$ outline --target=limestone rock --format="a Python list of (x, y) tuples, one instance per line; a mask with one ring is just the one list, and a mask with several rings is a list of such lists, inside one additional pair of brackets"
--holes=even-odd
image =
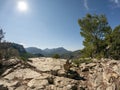
[[(30, 58), (31, 62), (27, 62), (28, 66), (29, 67), (22, 67), (19, 63), (14, 66), (10, 68), (5, 71), (4, 72), (0, 78), (0, 90), (119, 90), (120, 88), (120, 61), (103, 59), (101, 60), (92, 60), (95, 62), (87, 63), (83, 63), (78, 66), (80, 67), (76, 67), (74, 66), (71, 68), (70, 69), (66, 75), (66, 73), (63, 67), (66, 61), (67, 60), (62, 59), (58, 59), (48, 58), (43, 57), (41, 58)], [(16, 63), (16, 61), (13, 60), (13, 64), (14, 63)], [(10, 61), (11, 63), (12, 61), (12, 60)]]
[(28, 86), (31, 88), (35, 88), (44, 89), (46, 85), (47, 86), (48, 85), (48, 81), (47, 80), (37, 79), (32, 79), (29, 83), (28, 81)]
[(26, 90), (27, 86), (23, 85), (21, 86), (20, 86), (14, 90)]
[(11, 80), (15, 78), (17, 78), (30, 79), (34, 78), (41, 75), (39, 73), (27, 68), (25, 69), (20, 69), (13, 72), (4, 77), (5, 78)]

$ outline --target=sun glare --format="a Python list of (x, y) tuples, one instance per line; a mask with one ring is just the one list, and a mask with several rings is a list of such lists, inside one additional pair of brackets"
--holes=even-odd
[(19, 1), (18, 3), (18, 7), (19, 11), (20, 11), (24, 12), (28, 10), (28, 6), (26, 2), (24, 1)]

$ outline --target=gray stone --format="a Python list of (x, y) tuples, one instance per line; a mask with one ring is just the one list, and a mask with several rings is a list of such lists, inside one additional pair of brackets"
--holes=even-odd
[(11, 80), (15, 78), (21, 78), (26, 79), (30, 79), (40, 76), (40, 74), (30, 69), (20, 69), (18, 70), (17, 70), (11, 73), (4, 77), (5, 78)]
[(33, 79), (29, 82), (28, 83), (27, 85), (32, 88), (35, 87), (35, 88), (39, 88), (43, 89), (44, 87), (48, 85), (48, 80), (37, 79)]
[[(62, 59), (58, 59), (48, 58), (43, 57), (41, 58), (30, 58), (31, 62), (27, 62), (32, 66), (33, 66), (38, 69), (34, 69), (30, 67), (28, 68), (19, 66), (21, 65), (19, 64), (17, 64), (13, 67), (17, 68), (11, 72), (12, 68), (6, 70), (4, 73), (5, 76), (0, 78), (0, 87), (1, 89), (0, 90), (4, 89), (9, 90), (119, 90), (120, 86), (120, 61), (110, 60), (104, 59), (87, 64), (83, 63), (78, 67), (73, 66), (70, 70), (72, 72), (76, 72), (80, 79), (76, 80), (71, 78), (70, 76), (66, 75), (66, 73), (63, 66), (65, 64), (66, 60)], [(7, 75), (5, 74), (10, 73)], [(72, 74), (70, 75), (75, 75), (73, 74)], [(85, 72), (82, 72), (83, 71)]]
[(23, 85), (19, 87), (14, 90), (26, 90), (27, 88), (27, 86)]

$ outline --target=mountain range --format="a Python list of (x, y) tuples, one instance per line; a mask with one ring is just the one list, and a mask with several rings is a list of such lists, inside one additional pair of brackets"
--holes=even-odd
[(45, 56), (50, 56), (56, 54), (62, 55), (67, 53), (71, 53), (72, 52), (65, 49), (62, 47), (57, 48), (49, 49), (48, 48), (44, 49), (43, 50), (35, 47), (29, 47), (24, 49), (29, 53), (34, 54), (41, 54)]
[(81, 50), (71, 51), (68, 50), (62, 47), (61, 47), (50, 49), (47, 48), (42, 50), (42, 49), (34, 47), (27, 47), (29, 48), (25, 48), (25, 49), (28, 53), (33, 54), (37, 56), (40, 56), (51, 57), (55, 54), (59, 54), (60, 56), (60, 58), (68, 59), (72, 58), (70, 59), (76, 59), (81, 57)]

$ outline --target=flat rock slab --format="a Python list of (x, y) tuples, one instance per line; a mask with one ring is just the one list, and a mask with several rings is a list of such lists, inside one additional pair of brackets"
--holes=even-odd
[(66, 60), (62, 59), (58, 60), (59, 59), (47, 58), (33, 58), (29, 59), (32, 60), (32, 63), (29, 62), (29, 64), (30, 64), (38, 69), (38, 70), (46, 72), (44, 71), (48, 72), (46, 71), (56, 70), (54, 71), (59, 70), (63, 67), (63, 63), (64, 64)]
[(4, 78), (9, 80), (13, 80), (15, 78), (30, 79), (40, 76), (41, 74), (37, 72), (27, 68), (26, 69), (22, 69), (16, 70), (13, 72), (5, 76)]

